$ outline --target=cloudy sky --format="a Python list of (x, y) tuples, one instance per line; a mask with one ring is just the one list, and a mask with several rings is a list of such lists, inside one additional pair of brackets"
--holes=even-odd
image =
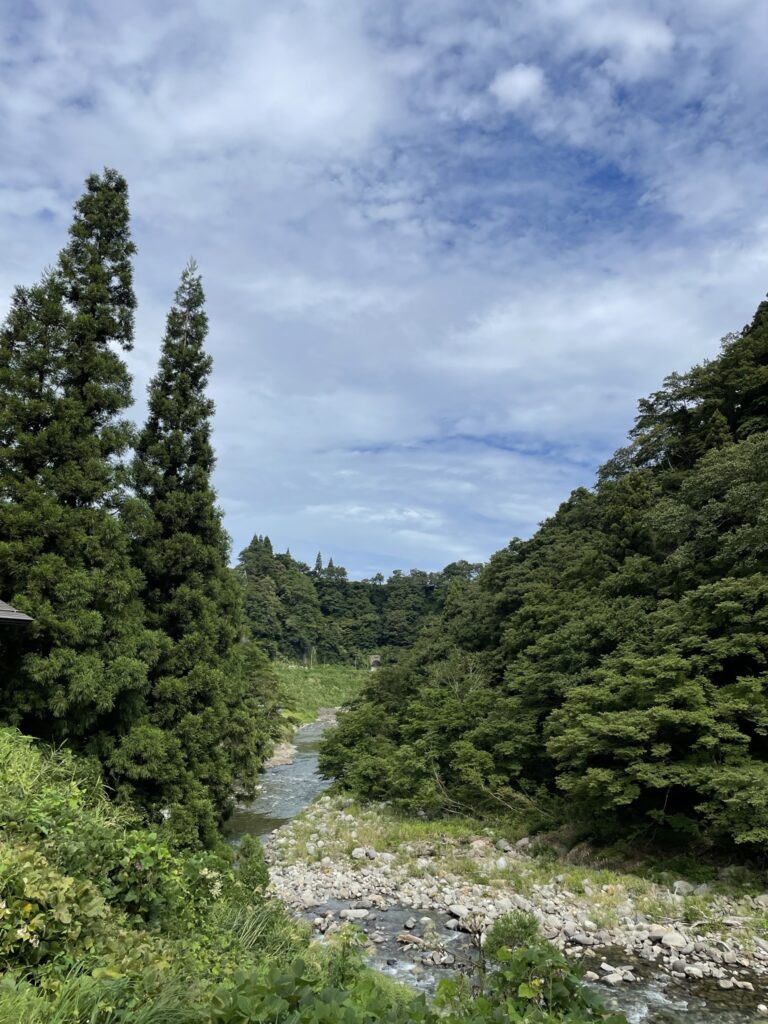
[(720, 336), (745, 324), (768, 287), (768, 63), (765, 59), (768, 9), (760, 0), (385, 0), (1, 0), (0, 10), (0, 306), (5, 310), (12, 285), (32, 282), (64, 242), (72, 203), (89, 171), (115, 165), (129, 180), (137, 245), (138, 337), (131, 361), (141, 417), (144, 390), (157, 356), (166, 311), (184, 263), (194, 254), (204, 275), (211, 319), (219, 494), (236, 552), (258, 531), (309, 561), (320, 547), (359, 576), (400, 567), (436, 568), (456, 558), (482, 560), (514, 535), (527, 536), (576, 485), (592, 485), (596, 465), (624, 440), (637, 400), (671, 372), (717, 352)]

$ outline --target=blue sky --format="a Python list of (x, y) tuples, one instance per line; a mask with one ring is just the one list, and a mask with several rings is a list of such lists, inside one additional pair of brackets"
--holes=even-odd
[(141, 418), (145, 386), (157, 357), (164, 317), (183, 265), (194, 254), (203, 272), (209, 302), (218, 459), (216, 485), (236, 552), (258, 531), (310, 561), (319, 547), (359, 576), (400, 567), (436, 568), (456, 558), (483, 559), (515, 535), (527, 536), (575, 486), (592, 484), (597, 464), (624, 440), (638, 398), (657, 386), (665, 374), (716, 353), (721, 335), (744, 325), (768, 288), (768, 66), (764, 54), (768, 7), (753, 0), (549, 0), (545, 5), (476, 0), (186, 0), (182, 3), (4, 0), (0, 25), (0, 307), (6, 308), (13, 284), (34, 281), (63, 243), (73, 202), (87, 173), (112, 164), (129, 178), (137, 245), (138, 332), (131, 363)]

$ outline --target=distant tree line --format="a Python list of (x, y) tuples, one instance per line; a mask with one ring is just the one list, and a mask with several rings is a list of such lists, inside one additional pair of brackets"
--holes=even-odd
[(208, 327), (200, 277), (193, 263), (184, 270), (162, 341), (159, 367), (149, 386), (147, 423), (138, 432), (123, 415), (132, 403), (131, 380), (123, 356), (134, 343), (133, 255), (126, 183), (114, 170), (91, 176), (76, 206), (68, 243), (37, 284), (17, 288), (0, 334), (0, 595), (35, 618), (26, 629), (0, 629), (0, 720), (57, 745), (63, 742), (99, 759), (116, 797), (140, 803), (150, 815), (166, 817), (182, 841), (212, 845), (237, 783), (250, 788), (276, 729), (278, 696), (269, 664), (258, 646), (247, 640), (241, 588), (228, 566), (229, 546), (212, 486), (211, 400), (205, 395), (212, 362), (204, 347)]
[(350, 580), (346, 568), (335, 565), (331, 557), (325, 566), (319, 552), (313, 567), (293, 558), (289, 552), (276, 554), (268, 537), (256, 536), (240, 555), (237, 570), (243, 585), (246, 616), (252, 636), (272, 658), (279, 657), (311, 663), (362, 663), (370, 654), (383, 653), (395, 657), (398, 652), (414, 643), (422, 627), (443, 608), (450, 591), (466, 584), (477, 576), (482, 565), (461, 561), (452, 563), (439, 572), (427, 572), (414, 569), (407, 573), (397, 570), (386, 580), (381, 573), (370, 579)]
[(515, 811), (548, 826), (569, 821), (581, 835), (763, 849), (768, 838), (768, 302), (762, 302), (749, 326), (724, 340), (720, 356), (666, 380), (663, 387), (642, 402), (628, 443), (602, 468), (594, 489), (579, 488), (528, 541), (514, 540), (494, 556), (473, 584), (448, 594), (444, 608), (395, 667), (377, 673), (326, 744), (321, 767), (364, 796), (429, 809)]

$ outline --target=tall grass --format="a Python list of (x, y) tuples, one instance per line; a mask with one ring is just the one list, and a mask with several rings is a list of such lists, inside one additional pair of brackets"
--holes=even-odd
[(330, 665), (309, 668), (295, 663), (275, 662), (275, 668), (287, 710), (298, 723), (314, 721), (320, 708), (333, 708), (343, 706), (356, 696), (369, 676), (368, 669), (356, 669), (350, 666)]

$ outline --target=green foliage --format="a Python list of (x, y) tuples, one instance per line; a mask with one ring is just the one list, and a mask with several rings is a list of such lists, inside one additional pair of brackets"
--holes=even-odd
[(264, 854), (263, 846), (259, 840), (250, 835), (245, 835), (240, 843), (237, 852), (237, 866), (239, 870), (239, 881), (247, 893), (263, 894), (269, 883), (269, 872)]
[(453, 563), (437, 574), (413, 570), (407, 575), (397, 569), (386, 582), (382, 576), (363, 581), (349, 580), (346, 569), (335, 565), (332, 558), (324, 568), (321, 553), (317, 556), (314, 568), (293, 559), (289, 553), (275, 555), (269, 537), (255, 536), (239, 558), (238, 573), (243, 586), (246, 616), (251, 635), (271, 656), (303, 661), (313, 667), (319, 663), (365, 663), (369, 654), (385, 652), (394, 658), (399, 651), (413, 643), (421, 627), (443, 607), (449, 590), (466, 584), (477, 575), (480, 566), (461, 561)]
[(534, 914), (518, 910), (500, 916), (486, 933), (483, 953), (489, 960), (495, 960), (501, 949), (512, 950), (533, 945), (542, 940), (539, 924)]
[(626, 1024), (625, 1016), (608, 1011), (597, 994), (583, 985), (564, 955), (548, 942), (540, 941), (514, 950), (502, 947), (494, 954), (499, 966), (491, 972), (481, 974), (479, 993), (457, 980), (440, 982), (436, 1003), (447, 1015), (449, 1020), (463, 1020), (478, 1024), (491, 1021), (506, 1021), (530, 1024), (557, 1024), (561, 1022), (584, 1024), (589, 1021), (601, 1021), (605, 1024)]
[(149, 417), (137, 440), (133, 471), (136, 497), (126, 511), (133, 534), (133, 556), (144, 577), (143, 599), (147, 620), (160, 639), (160, 655), (151, 672), (145, 715), (134, 718), (109, 762), (112, 769), (142, 806), (168, 812), (173, 829), (188, 843), (216, 844), (218, 822), (226, 812), (236, 779), (244, 790), (251, 789), (269, 739), (276, 730), (276, 703), (265, 683), (269, 671), (257, 651), (241, 644), (241, 594), (228, 566), (228, 543), (210, 479), (215, 460), (211, 440), (212, 401), (205, 394), (212, 363), (204, 348), (207, 326), (202, 285), (194, 263), (185, 268), (167, 323), (158, 372), (149, 385)]
[[(282, 905), (263, 897), (264, 865), (259, 844), (246, 841), (239, 849), (234, 870), (225, 858), (176, 850), (107, 800), (92, 765), (62, 751), (45, 753), (14, 730), (0, 728), (0, 953), (6, 971), (0, 985), (0, 1024), (247, 1024), (256, 1021), (369, 1024), (456, 1024), (467, 1019), (481, 1024), (603, 1019), (575, 1012), (588, 998), (549, 952), (510, 966), (497, 950), (502, 969), (483, 980), (484, 993), (475, 1007), (444, 993), (442, 1009), (432, 1008), (423, 998), (383, 982), (364, 967), (358, 934), (350, 928), (318, 954), (309, 945), (306, 931), (289, 920)], [(572, 995), (572, 1009), (554, 1017), (555, 1000), (564, 984)], [(520, 995), (523, 976), (535, 996)], [(546, 981), (546, 993), (537, 987), (539, 977)]]
[(362, 670), (340, 665), (322, 665), (310, 669), (300, 664), (277, 661), (273, 665), (286, 715), (295, 722), (307, 723), (315, 720), (320, 709), (340, 707), (350, 702), (361, 690), (370, 674), (367, 669)]
[(133, 433), (123, 414), (131, 403), (130, 379), (121, 351), (131, 348), (133, 328), (132, 256), (125, 180), (112, 170), (90, 177), (76, 207), (69, 243), (39, 285), (15, 290), (10, 312), (0, 332), (0, 593), (35, 617), (29, 628), (0, 633), (0, 714), (43, 738), (68, 741), (96, 753), (106, 764), (118, 732), (143, 709), (148, 686), (146, 669), (156, 656), (154, 636), (145, 627), (139, 593), (142, 578), (130, 562), (127, 537), (115, 512), (123, 500), (121, 463)]
[(578, 489), (528, 542), (514, 541), (495, 555), (474, 584), (449, 592), (441, 616), (396, 665), (376, 674), (327, 740), (320, 765), (363, 797), (394, 800), (409, 808), (524, 813), (533, 828), (566, 820), (589, 823), (594, 835), (612, 841), (620, 836), (699, 845), (761, 847), (768, 837), (768, 303), (762, 303), (752, 324), (725, 342), (721, 356), (684, 376), (672, 376), (661, 390), (642, 403), (631, 443), (604, 467), (595, 490)]

